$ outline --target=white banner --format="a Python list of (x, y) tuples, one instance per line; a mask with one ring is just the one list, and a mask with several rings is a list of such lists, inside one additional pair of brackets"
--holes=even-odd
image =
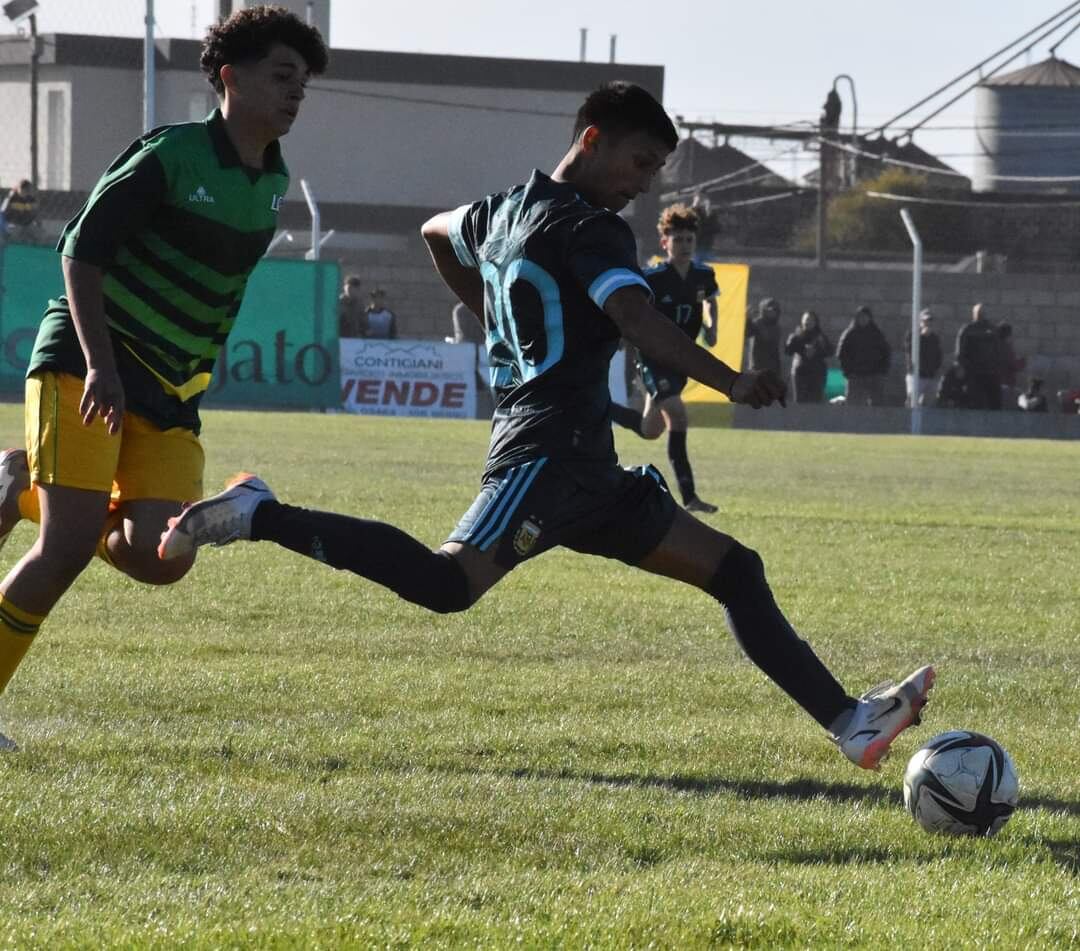
[(424, 341), (342, 338), (340, 342), (341, 401), (344, 411), (361, 414), (459, 418), (475, 418), (477, 401), (476, 345), (471, 343), (458, 344)]

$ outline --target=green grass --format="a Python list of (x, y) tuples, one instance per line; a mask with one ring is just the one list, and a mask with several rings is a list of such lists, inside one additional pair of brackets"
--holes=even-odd
[[(0, 760), (0, 947), (204, 947), (1019, 947), (1080, 947), (1080, 445), (1044, 442), (828, 436), (695, 429), (689, 442), (703, 497), (723, 503), (714, 522), (761, 551), (781, 605), (854, 693), (932, 660), (940, 673), (927, 718), (877, 775), (850, 767), (809, 720), (739, 654), (716, 604), (699, 592), (604, 561), (553, 551), (514, 573), (466, 615), (434, 617), (369, 584), (264, 544), (205, 551), (190, 576), (170, 589), (146, 589), (95, 562), (56, 609), (0, 705), (0, 717), (24, 749)], [(472, 499), (487, 438), (484, 424), (207, 412), (205, 438), (211, 487), (240, 467), (255, 468), (289, 500), (392, 521), (436, 546)], [(936, 731), (971, 727), (998, 738), (1016, 758), (1023, 806), (995, 840), (952, 840), (925, 835), (901, 808), (900, 783), (905, 758)], [(619, 437), (625, 461), (662, 460), (664, 445)], [(19, 525), (4, 551), (5, 571), (33, 538), (33, 526)], [(0, 434), (9, 445), (22, 430), (19, 409), (0, 406)]]

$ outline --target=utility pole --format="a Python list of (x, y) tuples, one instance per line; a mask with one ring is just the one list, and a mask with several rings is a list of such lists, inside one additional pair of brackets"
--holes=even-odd
[(39, 49), (36, 18), (36, 13), (31, 13), (29, 17), (30, 39), (30, 148), (31, 170), (30, 178), (35, 190), (39, 188), (39, 151), (38, 128), (38, 93)]
[(154, 18), (154, 5), (153, 0), (145, 0), (145, 21), (143, 79), (143, 132), (149, 132), (156, 124), (156, 50), (154, 36), (155, 23)]
[(833, 155), (831, 141), (837, 130), (842, 107), (840, 98), (834, 86), (828, 93), (819, 124), (819, 165), (817, 227), (817, 266), (824, 270), (827, 266), (827, 208), (829, 185)]
[(819, 164), (817, 206), (816, 261), (818, 268), (823, 269), (827, 268), (827, 206), (828, 192), (826, 184), (828, 170), (827, 151), (828, 147), (825, 137), (825, 128), (823, 122), (820, 128), (821, 136), (819, 143)]

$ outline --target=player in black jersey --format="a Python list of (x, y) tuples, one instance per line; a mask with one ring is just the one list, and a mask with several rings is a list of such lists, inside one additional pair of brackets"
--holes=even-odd
[[(673, 205), (664, 210), (658, 224), (661, 246), (667, 257), (666, 262), (643, 272), (654, 296), (654, 306), (694, 342), (703, 331), (706, 345), (711, 347), (716, 343), (717, 322), (716, 297), (718, 289), (712, 268), (694, 262), (700, 221), (696, 211), (684, 205)], [(666, 430), (668, 434), (668, 454), (685, 507), (691, 512), (716, 513), (717, 507), (698, 498), (686, 447), (689, 423), (686, 408), (681, 396), (687, 377), (642, 354), (638, 362), (639, 379), (646, 392), (646, 401), (643, 413), (614, 403), (612, 409), (613, 421), (648, 439), (656, 439)], [(709, 320), (703, 320), (707, 308)]]
[(926, 666), (892, 689), (876, 689), (859, 700), (850, 696), (788, 623), (773, 599), (759, 555), (677, 507), (655, 468), (622, 469), (614, 455), (607, 367), (621, 335), (658, 362), (755, 408), (784, 400), (785, 385), (773, 371), (738, 373), (697, 345), (652, 307), (652, 293), (638, 266), (633, 232), (616, 213), (647, 190), (677, 142), (677, 133), (661, 106), (644, 89), (627, 83), (610, 83), (589, 96), (579, 111), (569, 150), (550, 176), (535, 171), (527, 183), (432, 218), (421, 229), (438, 272), (463, 303), (484, 320), (496, 402), (490, 449), (477, 500), (437, 551), (388, 524), (285, 505), (255, 476), (241, 475), (223, 492), (186, 509), (162, 537), (159, 553), (163, 559), (187, 554), (200, 545), (262, 539), (387, 586), (402, 597), (436, 612), (464, 611), (518, 564), (557, 545), (614, 559), (700, 588), (724, 605), (733, 632), (751, 659), (828, 731), (849, 760), (874, 769), (897, 734), (916, 721), (934, 675)]

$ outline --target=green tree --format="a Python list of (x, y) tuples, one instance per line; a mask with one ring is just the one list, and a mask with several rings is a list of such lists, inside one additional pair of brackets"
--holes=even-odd
[[(872, 178), (862, 180), (854, 187), (831, 198), (828, 203), (827, 232), (829, 247), (836, 250), (874, 252), (898, 252), (910, 249), (910, 242), (899, 215), (904, 203), (877, 197), (872, 193), (905, 196), (917, 199), (955, 200), (970, 196), (965, 192), (932, 185), (924, 175), (893, 167)], [(908, 207), (917, 226), (927, 251), (955, 254), (969, 253), (972, 247), (969, 208), (952, 205), (912, 202)], [(816, 241), (816, 222), (810, 220), (802, 223), (796, 231), (796, 247), (812, 251)]]

